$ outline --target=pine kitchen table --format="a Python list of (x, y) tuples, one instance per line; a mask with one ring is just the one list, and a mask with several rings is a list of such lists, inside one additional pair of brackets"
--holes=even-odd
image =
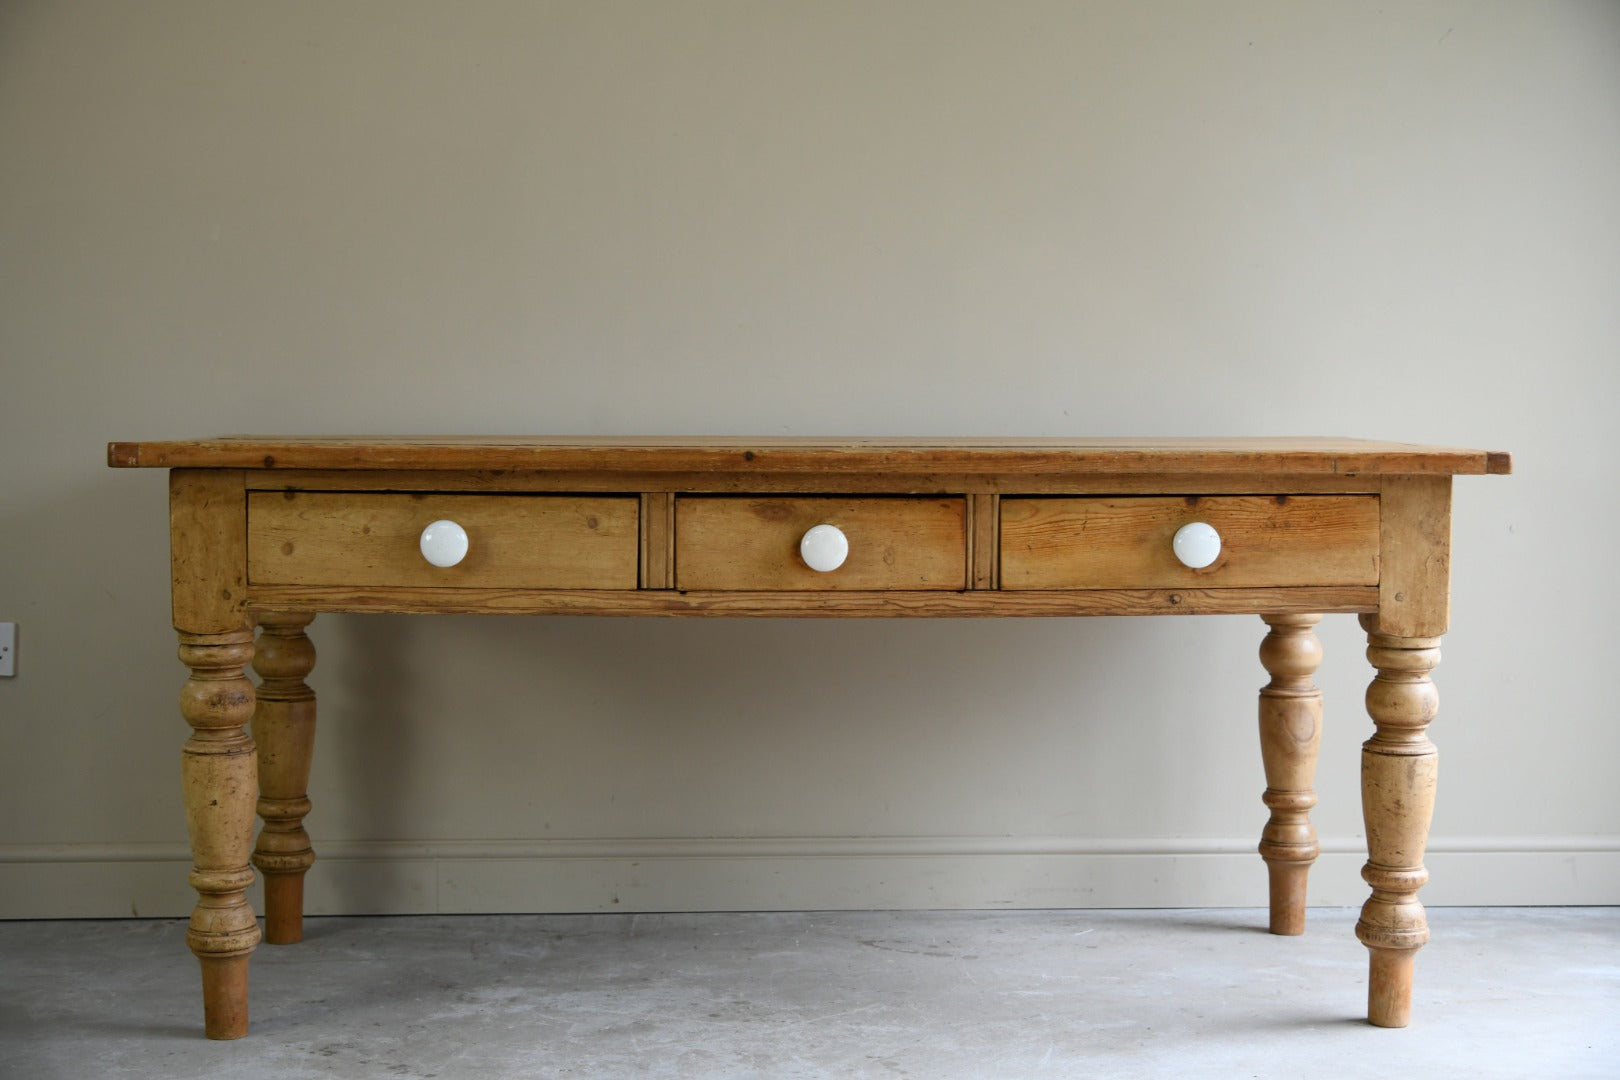
[(315, 860), (305, 822), (315, 700), (304, 681), (316, 658), (305, 629), (317, 612), (727, 616), (911, 617), (1258, 614), (1268, 626), (1259, 654), (1271, 681), (1260, 691), (1259, 722), (1269, 816), (1258, 849), (1269, 868), (1271, 931), (1302, 932), (1308, 870), (1319, 850), (1310, 817), (1322, 702), (1312, 680), (1322, 652), (1312, 627), (1328, 612), (1359, 615), (1375, 675), (1365, 700), (1374, 728), (1362, 751), (1362, 793), (1371, 891), (1356, 929), (1370, 953), (1368, 1019), (1381, 1027), (1408, 1024), (1414, 955), (1430, 936), (1418, 894), (1434, 797), (1437, 754), (1425, 731), (1438, 706), (1431, 677), (1448, 619), (1451, 477), (1511, 471), (1506, 453), (1350, 439), (902, 439), (447, 437), (243, 437), (110, 444), (109, 465), (169, 468), (173, 622), (189, 674), (179, 702), (192, 731), (181, 757), (197, 901), (186, 940), (201, 962), (206, 1035), (234, 1039), (248, 1030), (247, 961), (262, 935), (246, 894), (256, 866), (265, 878), (265, 940), (285, 944), (301, 939), (304, 874)]

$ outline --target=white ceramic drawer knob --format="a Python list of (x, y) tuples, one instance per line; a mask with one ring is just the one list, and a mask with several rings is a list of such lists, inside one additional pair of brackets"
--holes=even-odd
[(452, 520), (437, 520), (423, 528), (420, 539), (420, 547), (423, 557), (431, 564), (438, 567), (451, 567), (460, 563), (469, 551), (469, 539), (465, 529)]
[(800, 554), (805, 564), (815, 571), (830, 572), (839, 568), (846, 560), (849, 549), (847, 537), (838, 527), (827, 524), (818, 524), (807, 531), (801, 539)]
[(1202, 569), (1214, 563), (1221, 551), (1221, 540), (1217, 531), (1206, 522), (1191, 522), (1178, 529), (1174, 536), (1172, 545), (1175, 556), (1184, 565), (1192, 569)]

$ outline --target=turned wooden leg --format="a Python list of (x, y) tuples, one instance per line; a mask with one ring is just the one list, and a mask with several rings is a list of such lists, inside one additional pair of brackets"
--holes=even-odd
[(255, 745), (243, 727), (253, 716), (255, 691), (244, 670), (254, 653), (252, 632), (245, 630), (208, 634), (180, 633), (179, 655), (191, 673), (180, 694), (181, 713), (194, 730), (181, 752), (184, 799), (194, 864), (189, 880), (200, 896), (190, 921), (186, 942), (201, 962), (206, 1036), (215, 1039), (233, 1039), (245, 1036), (248, 1024), (247, 967), (261, 934), (245, 892), (254, 877), (249, 862), (257, 784)]
[(1428, 674), (1440, 662), (1440, 637), (1401, 637), (1377, 632), (1377, 616), (1363, 615), (1360, 622), (1368, 632), (1368, 659), (1378, 671), (1366, 694), (1367, 709), (1375, 724), (1375, 734), (1363, 745), (1362, 794), (1369, 858), (1361, 874), (1373, 890), (1357, 925), (1357, 936), (1371, 950), (1368, 1015), (1370, 1022), (1383, 1027), (1405, 1027), (1409, 1021), (1415, 954), (1430, 939), (1425, 913), (1416, 893), (1429, 878), (1422, 861), (1434, 805), (1437, 771), (1437, 751), (1425, 732), (1438, 710), (1438, 694)]
[(259, 815), (263, 821), (252, 861), (264, 877), (265, 939), (270, 944), (291, 944), (302, 940), (303, 877), (316, 858), (302, 821), (312, 807), (306, 793), (313, 752), (316, 711), (314, 692), (303, 682), (315, 664), (315, 650), (304, 630), (315, 616), (309, 613), (263, 613), (259, 618), (261, 632), (252, 666), (261, 678), (253, 720), (253, 738), (258, 747)]
[(1259, 712), (1260, 741), (1267, 787), (1262, 798), (1271, 813), (1258, 847), (1267, 865), (1270, 888), (1270, 932), (1294, 936), (1304, 932), (1308, 873), (1320, 850), (1309, 812), (1317, 800), (1313, 785), (1321, 733), (1322, 695), (1311, 679), (1322, 659), (1322, 647), (1312, 628), (1322, 619), (1318, 614), (1262, 615), (1270, 628), (1260, 647), (1260, 659), (1272, 681), (1260, 691)]

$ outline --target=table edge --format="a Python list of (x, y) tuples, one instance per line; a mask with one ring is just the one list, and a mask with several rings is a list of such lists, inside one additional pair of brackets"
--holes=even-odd
[(375, 470), (648, 471), (760, 473), (953, 473), (970, 474), (1197, 473), (1236, 472), (1308, 475), (1503, 475), (1513, 471), (1508, 452), (1350, 439), (930, 439), (787, 439), (766, 437), (505, 439), (497, 437), (280, 438), (247, 436), (177, 441), (117, 441), (107, 444), (107, 465), (116, 468), (191, 468), (261, 470)]

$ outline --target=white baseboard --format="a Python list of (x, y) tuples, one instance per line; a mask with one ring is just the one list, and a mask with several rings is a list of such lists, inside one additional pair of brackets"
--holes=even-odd
[[(1260, 907), (1266, 902), (1265, 870), (1251, 840), (1205, 839), (959, 838), (895, 838), (628, 839), (541, 841), (336, 841), (318, 847), (319, 861), (307, 880), (306, 910), (311, 914), (372, 914), (631, 911), (1181, 907)], [(185, 879), (191, 861), (184, 845), (12, 845), (0, 847), (0, 918), (187, 916), (195, 899)], [(1620, 905), (1620, 836), (1435, 839), (1426, 859), (1432, 878), (1421, 897), (1430, 905)], [(1329, 839), (1310, 877), (1312, 905), (1358, 906), (1368, 893), (1358, 873), (1366, 855), (1359, 838)]]

